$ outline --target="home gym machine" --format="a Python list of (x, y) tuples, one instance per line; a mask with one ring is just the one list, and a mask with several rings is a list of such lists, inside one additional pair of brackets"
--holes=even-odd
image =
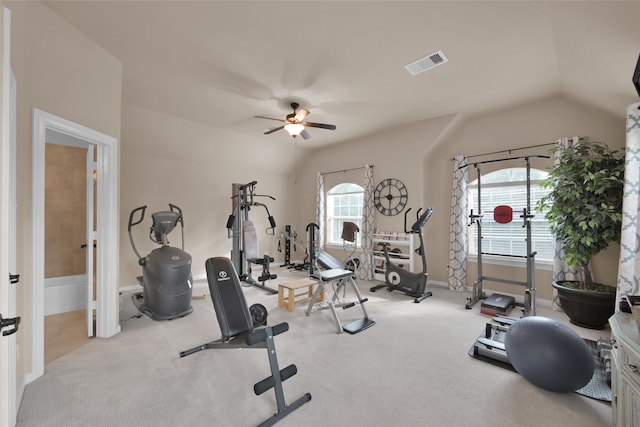
[[(483, 290), (483, 282), (488, 281), (525, 286), (524, 299), (522, 306), (523, 316), (536, 315), (535, 261), (536, 252), (532, 250), (531, 221), (534, 217), (531, 213), (530, 175), (530, 158), (549, 158), (549, 156), (536, 155), (532, 156), (513, 157), (479, 162), (473, 164), (477, 174), (477, 200), (478, 214), (474, 214), (472, 209), (469, 216), (470, 220), (469, 226), (475, 225), (477, 229), (477, 279), (474, 283), (472, 294), (465, 307), (470, 310), (479, 300), (487, 298)], [(480, 164), (524, 159), (526, 167), (526, 204), (520, 217), (524, 221), (522, 226), (526, 231), (526, 254), (520, 255), (486, 252), (482, 251), (482, 223), (483, 215), (481, 199), (481, 173)], [(516, 258), (524, 258), (526, 262), (526, 281), (519, 281), (510, 279), (485, 276), (483, 272), (483, 255)], [(516, 304), (514, 298), (498, 294), (491, 297), (484, 303), (482, 309), (485, 314), (506, 314), (511, 307)], [(503, 204), (495, 208), (493, 212), (494, 220), (500, 224), (506, 224), (511, 222), (513, 213), (512, 208)], [(465, 165), (460, 168), (469, 166)]]
[[(274, 258), (266, 254), (261, 257), (259, 255), (257, 237), (253, 222), (249, 220), (249, 212), (253, 206), (263, 207), (266, 211), (270, 227), (266, 229), (266, 234), (275, 235), (276, 222), (265, 204), (255, 201), (256, 197), (265, 197), (275, 200), (273, 196), (267, 195), (255, 194), (255, 187), (258, 181), (253, 181), (247, 184), (232, 184), (232, 214), (228, 217), (227, 225), (228, 237), (232, 239), (231, 260), (236, 269), (241, 280), (251, 286), (256, 286), (277, 295), (278, 291), (265, 285), (265, 281), (274, 279), (278, 276), (271, 273), (269, 267)], [(256, 280), (252, 278), (252, 264), (262, 266), (262, 273)]]
[[(138, 258), (138, 264), (142, 267), (143, 275), (136, 278), (138, 282), (143, 288), (142, 293), (137, 293), (133, 296), (133, 300), (140, 312), (149, 316), (154, 320), (169, 320), (180, 317), (184, 317), (192, 312), (191, 302), (192, 296), (192, 278), (191, 267), (192, 259), (190, 255), (184, 251), (184, 228), (183, 217), (181, 208), (169, 203), (170, 211), (153, 212), (149, 236), (151, 241), (162, 246), (155, 249), (145, 257), (141, 256), (135, 245), (132, 233), (132, 227), (139, 224), (143, 221), (147, 206), (142, 206), (132, 210), (129, 217), (128, 230), (131, 245)], [(169, 246), (168, 234), (180, 223), (182, 234), (182, 244), (180, 249)], [(140, 219), (134, 220), (138, 214)]]
[(181, 352), (179, 357), (184, 357), (203, 350), (212, 349), (240, 349), (263, 348), (267, 350), (271, 375), (256, 383), (253, 388), (256, 395), (260, 395), (269, 390), (274, 388), (277, 410), (275, 414), (263, 422), (258, 426), (270, 426), (311, 400), (311, 393), (306, 393), (290, 404), (286, 404), (283, 388), (283, 382), (297, 374), (297, 368), (294, 363), (280, 370), (274, 340), (275, 336), (288, 331), (289, 327), (287, 323), (281, 323), (274, 326), (267, 326), (265, 321), (262, 326), (257, 323), (254, 306), (248, 307), (240, 285), (240, 281), (236, 270), (230, 260), (224, 257), (209, 258), (205, 263), (209, 288), (217, 319), (222, 335), (220, 339), (203, 344)]
[[(284, 240), (284, 263), (279, 266), (281, 267), (285, 267), (289, 269), (294, 269), (300, 271), (309, 269), (309, 258), (304, 242), (298, 240), (298, 235), (296, 231), (292, 231), (290, 225), (285, 225), (285, 229), (284, 233), (280, 233), (280, 238)], [(305, 249), (305, 258), (301, 261), (291, 261), (291, 249), (297, 253), (299, 245)], [(281, 241), (278, 241), (278, 252), (282, 252)]]
[(388, 292), (395, 291), (399, 291), (404, 293), (409, 296), (414, 297), (414, 303), (419, 303), (433, 294), (429, 291), (425, 291), (427, 282), (428, 275), (426, 253), (423, 230), (424, 226), (431, 216), (434, 209), (430, 206), (421, 214), (422, 209), (418, 209), (416, 222), (412, 225), (410, 231), (407, 227), (407, 215), (412, 208), (406, 210), (404, 225), (405, 233), (418, 234), (420, 245), (416, 252), (421, 256), (422, 264), (422, 271), (418, 273), (414, 273), (394, 264), (390, 259), (388, 251), (389, 243), (383, 243), (383, 252), (386, 260), (385, 283), (380, 284), (370, 288), (371, 293), (386, 286)]

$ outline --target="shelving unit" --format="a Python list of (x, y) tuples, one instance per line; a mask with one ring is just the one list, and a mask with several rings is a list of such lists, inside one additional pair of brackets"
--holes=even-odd
[(401, 232), (378, 232), (374, 234), (373, 245), (374, 271), (374, 277), (376, 280), (385, 281), (386, 261), (382, 248), (378, 243), (389, 243), (389, 253), (390, 261), (397, 265), (402, 267), (409, 271), (414, 272), (414, 256), (415, 252), (414, 243), (414, 238), (413, 234)]

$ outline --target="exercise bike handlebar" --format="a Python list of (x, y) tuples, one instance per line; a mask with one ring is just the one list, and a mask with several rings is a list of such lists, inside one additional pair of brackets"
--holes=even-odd
[[(144, 219), (145, 212), (147, 207), (146, 205), (139, 207), (132, 210), (130, 214), (128, 225), (128, 230), (130, 233), (132, 226), (134, 226), (140, 224)], [(140, 219), (138, 221), (134, 222), (133, 218), (137, 211), (142, 211), (140, 215)]]
[(181, 208), (176, 205), (169, 203), (170, 211), (179, 213), (179, 217), (177, 221), (178, 222), (180, 222), (182, 227), (184, 226), (183, 219), (183, 214)]
[(179, 222), (181, 226), (181, 249), (184, 250), (185, 243), (184, 232), (184, 219), (183, 214), (181, 208), (176, 205), (169, 203), (170, 210), (173, 212), (177, 212), (179, 213), (179, 217), (175, 223)]
[(434, 209), (433, 207), (428, 207), (425, 211), (418, 219), (414, 224), (412, 227), (412, 231), (416, 232), (428, 221), (430, 217), (433, 213)]
[[(130, 241), (132, 248), (138, 259), (142, 258), (135, 245), (131, 231), (133, 226), (140, 224), (143, 220), (147, 206), (145, 205), (140, 207), (133, 209), (130, 214), (128, 225), (128, 232)], [(141, 210), (140, 219), (134, 222), (134, 215)]]

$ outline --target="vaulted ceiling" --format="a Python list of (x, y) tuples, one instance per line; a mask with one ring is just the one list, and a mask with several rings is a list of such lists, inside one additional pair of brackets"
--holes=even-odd
[[(46, 1), (42, 3), (123, 62), (123, 103), (198, 122), (255, 140), (261, 138), (291, 140), (285, 131), (262, 136), (264, 129), (279, 123), (252, 117), (258, 115), (283, 118), (291, 111), (289, 105), (293, 100), (311, 112), (308, 121), (336, 124), (338, 130), (308, 129), (311, 139), (303, 142), (310, 148), (326, 146), (406, 124), (452, 114), (471, 116), (556, 95), (562, 95), (624, 117), (626, 105), (640, 99), (630, 81), (640, 52), (640, 2), (588, 1), (495, 1), (138, 1)], [(414, 76), (403, 67), (407, 64), (440, 50), (449, 61)]]

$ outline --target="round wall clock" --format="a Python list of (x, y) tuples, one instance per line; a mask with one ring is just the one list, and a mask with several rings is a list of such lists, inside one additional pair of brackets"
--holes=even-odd
[(389, 178), (381, 181), (374, 190), (374, 203), (379, 212), (380, 212), (384, 215), (391, 216), (396, 215), (402, 211), (406, 205), (408, 200), (408, 194), (405, 185), (399, 180), (393, 178)]

